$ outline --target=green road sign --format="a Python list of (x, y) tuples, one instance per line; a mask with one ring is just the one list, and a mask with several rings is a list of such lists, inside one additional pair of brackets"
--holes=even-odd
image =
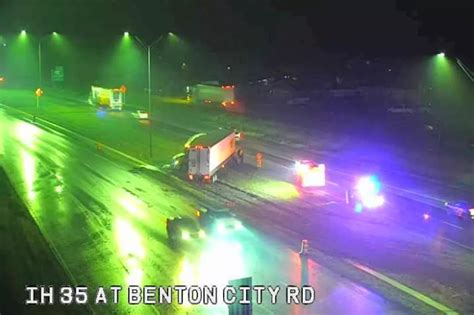
[(63, 66), (55, 66), (51, 71), (51, 80), (54, 82), (63, 82), (64, 80), (64, 70)]
[[(228, 306), (228, 315), (253, 315), (252, 306), (252, 296), (251, 292), (252, 288), (252, 277), (248, 277), (246, 278), (242, 278), (228, 281), (228, 285), (234, 287), (236, 290), (236, 302)], [(251, 303), (239, 303), (239, 301), (243, 301), (243, 293), (238, 289), (244, 287), (248, 288), (248, 294), (246, 298)]]

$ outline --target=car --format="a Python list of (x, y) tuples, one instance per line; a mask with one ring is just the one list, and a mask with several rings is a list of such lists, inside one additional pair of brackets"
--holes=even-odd
[(227, 208), (215, 209), (201, 207), (201, 208), (196, 209), (196, 215), (201, 226), (208, 231), (222, 233), (237, 231), (241, 230), (243, 227), (242, 222), (236, 218), (235, 214), (228, 209)]
[(467, 201), (463, 200), (462, 201), (452, 202), (445, 202), (444, 205), (446, 209), (446, 213), (449, 215), (454, 215), (461, 219), (469, 219), (474, 220), (474, 206), (470, 206), (470, 205)]
[(206, 236), (205, 230), (201, 229), (199, 224), (194, 218), (188, 217), (175, 217), (173, 218), (167, 218), (166, 222), (166, 226), (168, 238), (171, 243), (175, 245), (181, 242), (187, 242), (187, 241), (204, 239)]

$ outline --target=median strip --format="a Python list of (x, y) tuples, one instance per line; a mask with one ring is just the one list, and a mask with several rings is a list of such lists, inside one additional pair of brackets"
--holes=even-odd
[(346, 259), (347, 262), (356, 268), (375, 277), (380, 280), (415, 298), (419, 300), (445, 314), (453, 315), (458, 314), (457, 312), (448, 307), (413, 289), (393, 279), (366, 266), (353, 261), (348, 259)]

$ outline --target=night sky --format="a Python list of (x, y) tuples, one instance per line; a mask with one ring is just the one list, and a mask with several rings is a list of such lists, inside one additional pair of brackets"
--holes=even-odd
[(374, 1), (294, 1), (246, 0), (235, 1), (215, 0), (66, 0), (0, 0), (0, 34), (17, 32), (23, 28), (40, 34), (54, 31), (100, 40), (101, 37), (120, 34), (127, 30), (150, 41), (169, 31), (174, 32), (192, 42), (199, 43), (220, 54), (243, 54), (250, 57), (264, 58), (280, 63), (311, 56), (315, 48), (325, 51), (370, 56), (398, 56), (428, 54), (442, 49), (459, 56), (472, 60), (473, 52), (473, 5), (468, 1)]

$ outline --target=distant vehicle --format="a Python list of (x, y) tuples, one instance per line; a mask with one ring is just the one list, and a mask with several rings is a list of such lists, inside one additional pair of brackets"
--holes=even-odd
[(384, 196), (381, 193), (381, 184), (378, 179), (374, 176), (367, 176), (359, 178), (359, 179), (353, 188), (346, 191), (346, 203), (352, 207), (354, 207), (354, 212), (360, 212), (364, 209), (375, 209), (381, 207), (385, 202)]
[(426, 114), (431, 113), (431, 108), (427, 106), (421, 106), (411, 107), (404, 104), (400, 106), (393, 106), (387, 109), (387, 112), (394, 114)]
[(400, 106), (393, 106), (387, 109), (387, 110), (389, 113), (400, 114), (411, 114), (415, 113), (415, 109), (404, 104)]
[(233, 85), (222, 85), (215, 82), (204, 82), (206, 83), (198, 84), (188, 88), (189, 92), (188, 99), (195, 103), (205, 103), (209, 104), (216, 103), (225, 106), (223, 107), (235, 104), (235, 92), (234, 94), (235, 86)]
[(295, 162), (296, 184), (300, 187), (321, 187), (325, 186), (325, 164), (319, 164), (311, 160), (303, 160)]
[(139, 120), (147, 120), (149, 119), (149, 115), (148, 112), (139, 110), (135, 111), (137, 112), (132, 113), (133, 116)]
[(196, 215), (202, 227), (207, 230), (214, 232), (223, 233), (237, 231), (241, 230), (243, 227), (242, 222), (236, 218), (235, 214), (226, 208), (218, 209), (204, 208), (200, 208), (196, 210)]
[(0, 75), (0, 86), (4, 84), (6, 82), (6, 78), (4, 76)]
[(189, 217), (185, 218), (179, 217), (169, 218), (166, 221), (166, 226), (168, 238), (173, 245), (177, 245), (180, 241), (187, 241), (199, 239), (205, 239), (206, 235), (205, 231), (201, 229), (198, 223), (195, 219)]
[(455, 203), (449, 202), (445, 202), (446, 213), (449, 215), (454, 215), (461, 219), (465, 219), (474, 220), (474, 205), (470, 205), (468, 202), (463, 200), (464, 201), (453, 202)]
[(88, 100), (90, 104), (95, 106), (108, 108), (112, 110), (116, 110), (121, 111), (123, 107), (124, 99), (123, 94), (121, 90), (117, 88), (112, 89), (108, 89), (94, 86), (91, 86), (91, 90), (90, 95)]
[(308, 97), (295, 97), (297, 98), (292, 98), (287, 101), (287, 104), (290, 105), (305, 105), (309, 103), (310, 102), (310, 98)]
[(188, 180), (201, 180), (207, 182), (213, 182), (217, 180), (217, 172), (229, 162), (233, 160), (240, 163), (237, 155), (236, 136), (235, 131), (218, 130), (218, 131), (207, 133), (200, 133), (193, 136), (186, 142), (184, 154), (178, 154), (173, 157), (172, 164), (173, 168), (186, 168)]

